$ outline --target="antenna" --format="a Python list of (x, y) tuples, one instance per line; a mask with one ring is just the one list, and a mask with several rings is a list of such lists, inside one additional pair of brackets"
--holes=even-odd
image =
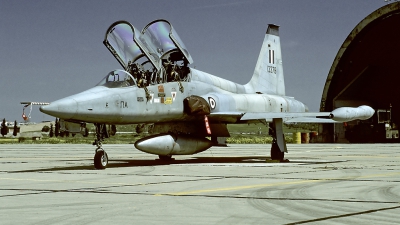
[[(21, 104), (26, 105), (23, 108), (22, 119), (23, 117), (24, 121), (28, 121), (31, 117), (32, 107), (34, 105), (48, 105), (51, 103), (43, 102), (21, 102)], [(29, 105), (30, 107), (30, 111), (28, 115), (25, 114), (25, 107), (26, 109)]]

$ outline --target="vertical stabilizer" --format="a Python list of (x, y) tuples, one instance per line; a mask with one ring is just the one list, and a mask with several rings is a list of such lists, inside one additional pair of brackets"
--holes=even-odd
[(281, 95), (285, 95), (284, 75), (283, 74), (282, 58), (280, 42), (279, 31), (279, 26), (271, 24), (269, 24), (266, 33), (255, 69), (252, 77), (250, 81), (245, 86), (247, 93), (253, 93), (257, 92), (270, 94)]

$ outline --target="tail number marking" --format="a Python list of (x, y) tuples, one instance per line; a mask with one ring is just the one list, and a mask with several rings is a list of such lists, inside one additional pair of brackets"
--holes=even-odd
[(276, 67), (272, 66), (267, 66), (267, 71), (268, 73), (272, 73), (276, 74)]

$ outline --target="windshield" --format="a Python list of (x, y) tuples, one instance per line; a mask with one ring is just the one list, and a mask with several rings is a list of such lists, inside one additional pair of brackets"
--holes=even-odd
[(104, 86), (110, 88), (127, 87), (132, 86), (136, 86), (136, 82), (132, 75), (127, 72), (123, 70), (114, 70), (107, 74), (107, 76), (100, 81), (96, 86)]

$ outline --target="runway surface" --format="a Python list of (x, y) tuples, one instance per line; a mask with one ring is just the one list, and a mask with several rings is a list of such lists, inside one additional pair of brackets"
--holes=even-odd
[(268, 159), (270, 145), (232, 145), (228, 147), (214, 147), (205, 152), (190, 156), (176, 156), (174, 161), (166, 162), (155, 160), (157, 156), (146, 154), (135, 149), (133, 145), (103, 145), (109, 156), (109, 167), (105, 170), (95, 170), (93, 166), (94, 145), (36, 145), (23, 144), (19, 145), (0, 145), (0, 224), (199, 224), (400, 224), (400, 144), (322, 144), (288, 145), (289, 152), (286, 156), (290, 163), (278, 163)]

